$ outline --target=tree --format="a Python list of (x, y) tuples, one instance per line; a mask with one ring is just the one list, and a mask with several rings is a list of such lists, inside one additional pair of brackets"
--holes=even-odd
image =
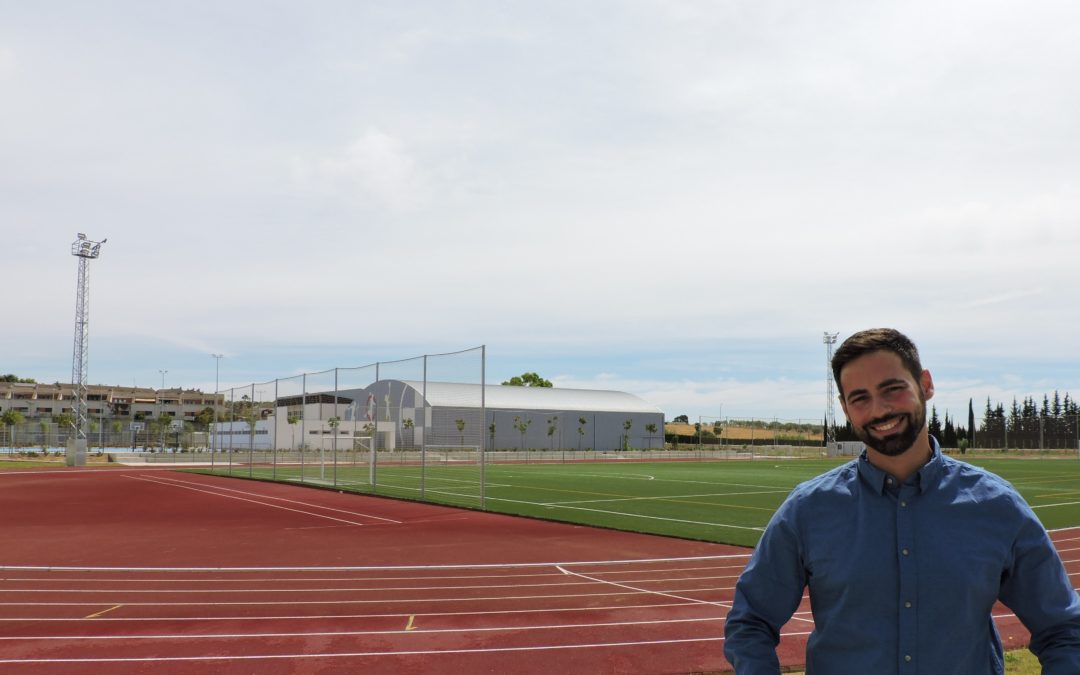
[(193, 420), (201, 429), (209, 429), (211, 424), (214, 422), (214, 409), (208, 405), (196, 415)]
[(553, 384), (548, 380), (544, 379), (534, 372), (527, 372), (519, 376), (513, 376), (507, 381), (502, 382), (503, 385), (514, 386), (524, 386), (537, 387), (552, 388)]
[(7, 374), (3, 375), (0, 375), (0, 382), (9, 383), (25, 383), (34, 384), (37, 382), (32, 378), (20, 378), (13, 374)]
[(465, 420), (460, 418), (455, 420), (455, 424), (460, 435), (461, 441), (460, 445), (464, 446), (464, 431), (466, 424)]
[(579, 440), (578, 447), (578, 451), (581, 452), (581, 445), (583, 437), (585, 433), (585, 426), (587, 423), (586, 417), (579, 417), (578, 422), (579, 423), (578, 430)]
[(524, 451), (524, 447), (525, 435), (529, 426), (531, 425), (532, 419), (525, 419), (519, 416), (515, 416), (513, 425), (516, 430), (518, 430), (521, 438), (521, 450)]
[(632, 427), (634, 419), (630, 418), (625, 420), (623, 424), (624, 432), (625, 430), (623, 441), (623, 450), (630, 450), (630, 435), (629, 433)]
[(969, 397), (968, 426), (968, 438), (969, 446), (974, 447), (974, 441), (975, 425), (973, 407), (973, 400)]
[(0, 414), (0, 425), (10, 428), (9, 437), (9, 444), (14, 450), (15, 442), (15, 436), (14, 427), (22, 423), (25, 419), (19, 410), (9, 409)]
[(74, 430), (75, 422), (75, 417), (70, 413), (61, 413), (54, 416), (51, 420), (58, 425), (58, 431), (61, 429), (70, 428)]
[(296, 449), (295, 442), (295, 426), (301, 419), (299, 415), (291, 414), (287, 416), (287, 422), (290, 426), (292, 432), (291, 447), (292, 451)]
[(334, 457), (336, 457), (337, 449), (337, 430), (341, 422), (341, 418), (337, 416), (333, 416), (328, 419), (327, 422), (332, 431), (332, 452)]
[(549, 451), (553, 450), (553, 439), (555, 434), (558, 429), (558, 416), (554, 416), (551, 418), (547, 419), (548, 428), (547, 429), (547, 434), (549, 438)]
[(942, 437), (942, 426), (937, 413), (936, 406), (931, 405), (931, 414), (928, 425), (930, 434), (936, 438), (941, 439)]
[(411, 418), (405, 418), (402, 423), (403, 429), (409, 432), (410, 440), (409, 447), (415, 446), (415, 434), (413, 430), (415, 426), (414, 420)]
[(654, 423), (650, 423), (645, 426), (646, 431), (650, 434), (650, 438), (649, 447), (651, 450), (651, 444), (652, 438), (655, 434), (657, 430), (657, 425)]
[(689, 420), (687, 415), (683, 414), (684, 415), (679, 415), (675, 417), (672, 421), (674, 423), (689, 424)]

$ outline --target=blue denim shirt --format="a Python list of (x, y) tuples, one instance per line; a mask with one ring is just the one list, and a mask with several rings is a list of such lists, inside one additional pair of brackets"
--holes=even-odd
[(1044, 528), (1021, 497), (1003, 478), (943, 455), (932, 437), (933, 458), (904, 484), (871, 465), (864, 451), (861, 457), (796, 487), (773, 517), (739, 581), (725, 627), (725, 655), (739, 675), (778, 674), (776, 650), (780, 629), (792, 616), (809, 586), (814, 629), (807, 643), (806, 675), (999, 675), (1004, 673), (1002, 645), (990, 614), (996, 599), (1011, 608), (1032, 634), (1030, 646), (1042, 662), (1045, 675), (1080, 675), (1080, 601)]

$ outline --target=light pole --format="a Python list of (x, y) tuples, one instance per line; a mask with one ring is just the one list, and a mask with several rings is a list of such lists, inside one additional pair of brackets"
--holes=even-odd
[(217, 406), (219, 387), (219, 377), (220, 361), (223, 356), (222, 354), (210, 354), (215, 360), (215, 384), (213, 414), (210, 428), (212, 432), (211, 437), (211, 460), (213, 461), (214, 454), (216, 451), (216, 428), (218, 413), (218, 404)]
[(838, 333), (823, 332), (823, 342), (826, 347), (826, 391), (827, 397), (825, 415), (825, 429), (823, 435), (823, 440), (827, 448), (835, 440), (833, 432), (835, 425), (834, 402), (834, 384), (831, 364), (833, 353), (833, 345), (837, 342)]
[(161, 427), (161, 451), (165, 453), (165, 436), (164, 423), (163, 419), (165, 415), (163, 394), (165, 387), (165, 376), (168, 372), (167, 369), (159, 369), (159, 373), (161, 373), (162, 381), (161, 389), (158, 395), (158, 400), (160, 405), (159, 414), (159, 424)]

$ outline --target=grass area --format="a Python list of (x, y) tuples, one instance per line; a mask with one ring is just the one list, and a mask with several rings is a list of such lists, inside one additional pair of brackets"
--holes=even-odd
[[(434, 464), (424, 468), (413, 465), (379, 465), (373, 488), (368, 466), (305, 466), (302, 481), (358, 492), (434, 502), (603, 527), (750, 546), (755, 544), (773, 512), (795, 485), (840, 464), (830, 459), (797, 460), (761, 458), (743, 461), (632, 462), (614, 461), (560, 464), (500, 464), (483, 466), (471, 463)], [(1080, 525), (1080, 461), (1065, 459), (1011, 459), (967, 457), (967, 461), (982, 466), (1010, 480), (1033, 507), (1046, 527), (1051, 529)], [(280, 465), (276, 467), (232, 467), (233, 474), (293, 481), (301, 480), (301, 467)], [(481, 497), (481, 472), (485, 481)]]

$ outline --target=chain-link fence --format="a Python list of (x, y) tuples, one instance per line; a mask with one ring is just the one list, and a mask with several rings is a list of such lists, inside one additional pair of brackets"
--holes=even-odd
[(209, 462), (212, 471), (346, 488), (350, 490), (482, 507), (484, 498), (485, 348), (480, 347), (457, 352), (309, 373), (223, 390), (225, 406), (211, 432)]

